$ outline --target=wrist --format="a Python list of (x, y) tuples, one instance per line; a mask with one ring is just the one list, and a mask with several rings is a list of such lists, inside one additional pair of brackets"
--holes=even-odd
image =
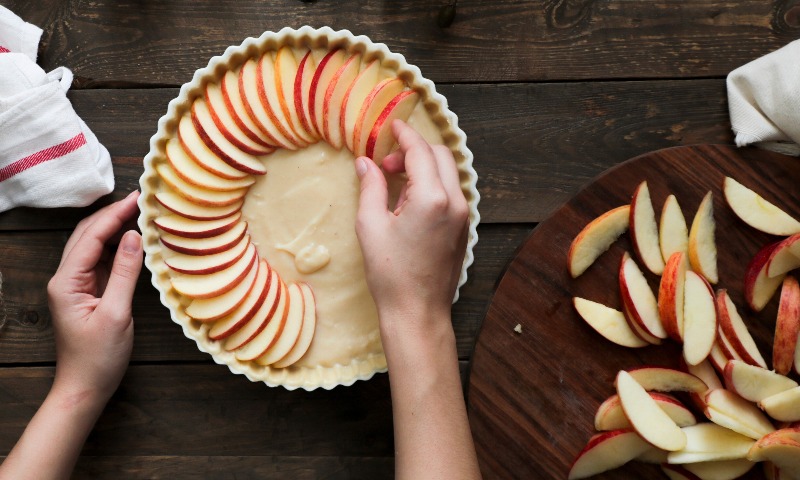
[(379, 312), (381, 337), (387, 357), (389, 363), (402, 359), (411, 360), (415, 363), (437, 363), (440, 359), (456, 360), (456, 340), (451, 321), (449, 305), (447, 309), (384, 309)]
[(88, 416), (98, 416), (105, 406), (110, 397), (96, 389), (79, 385), (73, 383), (59, 378), (57, 374), (52, 387), (47, 397), (47, 401), (53, 404), (56, 408), (68, 412), (72, 412)]

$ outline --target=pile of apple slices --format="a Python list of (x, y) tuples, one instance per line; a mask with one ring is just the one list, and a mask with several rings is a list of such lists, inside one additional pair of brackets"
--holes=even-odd
[(382, 160), (395, 145), (390, 125), (394, 119), (407, 120), (420, 97), (398, 77), (390, 75), (377, 59), (364, 59), (361, 53), (348, 54), (344, 49), (308, 49), (304, 51), (284, 47), (248, 60), (234, 70), (229, 70), (216, 82), (209, 82), (177, 123), (176, 132), (165, 144), (165, 161), (154, 165), (161, 182), (154, 195), (163, 212), (153, 221), (159, 229), (164, 261), (171, 271), (171, 287), (184, 298), (185, 313), (195, 321), (209, 324), (208, 335), (241, 360), (282, 369), (299, 361), (311, 345), (316, 325), (316, 305), (311, 287), (304, 283), (286, 284), (265, 259), (261, 258), (248, 233), (248, 225), (240, 216), (245, 197), (256, 176), (265, 175), (264, 157), (278, 149), (298, 150), (323, 140), (336, 149), (347, 148), (355, 154)]
[[(569, 473), (569, 479), (585, 478), (636, 461), (660, 464), (663, 472), (671, 479), (701, 480), (737, 478), (751, 469), (755, 462), (763, 462), (769, 478), (800, 479), (800, 385), (787, 375), (800, 372), (800, 283), (787, 273), (800, 266), (800, 222), (731, 178), (724, 179), (724, 195), (733, 212), (749, 225), (770, 234), (790, 236), (760, 249), (747, 268), (744, 291), (749, 307), (759, 312), (781, 287), (773, 350), (773, 370), (769, 370), (745, 322), (725, 289), (715, 292), (710, 285), (718, 282), (714, 221), (711, 191), (702, 200), (689, 230), (675, 196), (668, 196), (657, 224), (646, 181), (635, 190), (631, 204), (613, 209), (589, 223), (574, 240), (568, 253), (568, 269), (574, 278), (586, 271), (625, 231), (629, 230), (635, 254), (649, 271), (661, 277), (658, 293), (654, 293), (636, 261), (626, 251), (619, 266), (621, 311), (577, 296), (573, 302), (578, 313), (595, 331), (618, 345), (635, 348), (661, 344), (666, 338), (682, 343), (681, 370), (662, 367), (645, 367), (619, 372), (615, 381), (616, 393), (601, 404), (595, 416), (596, 434), (578, 455)], [(709, 422), (701, 422), (677, 396), (684, 396)]]

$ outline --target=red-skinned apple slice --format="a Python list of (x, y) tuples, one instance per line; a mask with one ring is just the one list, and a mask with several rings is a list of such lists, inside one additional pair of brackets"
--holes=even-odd
[(294, 364), (302, 358), (308, 350), (313, 339), (316, 326), (316, 307), (314, 295), (310, 286), (304, 282), (299, 285), (303, 292), (304, 310), (304, 316), (302, 322), (302, 328), (296, 343), (290, 352), (280, 360), (274, 363), (272, 367), (279, 368), (285, 368)]
[(708, 359), (711, 363), (717, 372), (721, 374), (723, 373), (725, 366), (729, 360), (723, 351), (720, 345), (719, 332), (718, 330), (718, 338), (709, 354)]
[(573, 278), (577, 278), (603, 253), (608, 250), (613, 242), (628, 229), (629, 219), (629, 205), (624, 205), (611, 210), (594, 219), (576, 236), (571, 245), (567, 257), (569, 272)]
[(311, 120), (310, 107), (310, 95), (312, 82), (317, 66), (313, 50), (308, 50), (298, 64), (297, 71), (294, 82), (294, 95), (295, 109), (302, 128), (316, 138), (320, 137), (319, 133), (315, 129)]
[(679, 251), (688, 255), (688, 230), (685, 218), (678, 202), (674, 195), (669, 195), (665, 201), (662, 209), (659, 226), (659, 243), (664, 261), (667, 262), (671, 255)]
[(392, 100), (405, 89), (405, 84), (398, 78), (386, 78), (375, 85), (366, 98), (358, 113), (353, 134), (353, 153), (357, 156), (367, 155), (367, 144), (371, 132), (378, 118)]
[(256, 284), (261, 263), (256, 261), (254, 266), (250, 268), (245, 278), (234, 287), (222, 294), (213, 298), (201, 299), (194, 299), (185, 309), (187, 315), (201, 322), (209, 322), (221, 319), (235, 310), (246, 301)]
[(795, 361), (795, 353), (798, 348), (798, 334), (800, 334), (800, 285), (794, 277), (786, 277), (783, 283), (777, 317), (773, 345), (773, 367), (776, 372), (785, 375), (789, 374)]
[(373, 60), (360, 72), (347, 91), (344, 96), (342, 113), (340, 116), (340, 129), (346, 146), (350, 151), (354, 151), (354, 140), (353, 138), (359, 113), (361, 108), (370, 92), (379, 81), (380, 63), (378, 60)]
[(267, 283), (267, 292), (264, 300), (254, 315), (243, 325), (224, 339), (223, 348), (229, 351), (233, 351), (245, 345), (265, 329), (267, 325), (271, 322), (277, 311), (280, 301), (285, 289), (283, 283), (277, 273), (274, 269), (270, 269), (269, 276)]
[(752, 403), (725, 389), (716, 389), (708, 392), (704, 400), (707, 406), (704, 412), (708, 419), (721, 426), (756, 440), (770, 433), (775, 430), (768, 418)]
[(708, 389), (707, 385), (699, 378), (691, 374), (670, 368), (662, 367), (645, 367), (632, 368), (627, 371), (645, 390), (650, 391), (669, 392), (680, 391), (701, 393), (705, 393)]
[(172, 138), (167, 142), (166, 151), (166, 157), (175, 174), (185, 181), (195, 186), (209, 190), (222, 191), (231, 191), (249, 187), (255, 182), (255, 178), (249, 175), (239, 179), (232, 180), (221, 177), (205, 169), (196, 162), (192, 158), (183, 148), (178, 139)]
[(684, 300), (685, 280), (688, 264), (687, 255), (682, 252), (675, 252), (667, 261), (660, 282), (657, 301), (659, 314), (663, 326), (669, 337), (678, 342), (683, 341), (684, 316)]
[(355, 54), (348, 57), (331, 79), (326, 89), (323, 104), (323, 136), (331, 146), (337, 149), (341, 149), (345, 142), (342, 136), (340, 126), (344, 104), (344, 98), (358, 75), (361, 65), (361, 54)]
[(752, 365), (756, 365), (766, 368), (766, 363), (758, 349), (744, 321), (737, 311), (737, 310), (726, 289), (720, 289), (717, 294), (717, 308), (719, 315), (720, 328), (733, 348), (742, 358), (746, 362)]
[(228, 70), (222, 78), (220, 82), (220, 86), (226, 106), (231, 117), (234, 122), (245, 135), (253, 141), (267, 148), (276, 148), (281, 145), (266, 132), (262, 130), (248, 113), (247, 107), (240, 91), (239, 86), (239, 81), (240, 69), (235, 70)]
[(632, 318), (631, 314), (628, 310), (625, 304), (623, 302), (622, 308), (624, 317), (629, 327), (639, 338), (652, 345), (659, 345), (662, 343), (662, 339), (657, 338), (651, 335), (636, 323)]
[(270, 52), (264, 52), (258, 62), (258, 68), (256, 71), (256, 82), (259, 99), (264, 110), (275, 128), (277, 128), (281, 135), (299, 148), (309, 145), (303, 138), (293, 131), (290, 120), (285, 114), (281, 106), (282, 93), (279, 89), (277, 81), (275, 60)]
[(773, 251), (782, 243), (780, 241), (766, 245), (759, 250), (750, 262), (745, 273), (744, 288), (744, 293), (745, 299), (751, 309), (757, 312), (762, 310), (772, 297), (782, 282), (785, 274), (770, 278), (767, 274), (767, 268), (769, 259)]
[(178, 293), (191, 298), (209, 298), (219, 296), (232, 289), (242, 282), (249, 272), (255, 265), (258, 260), (258, 256), (254, 244), (248, 245), (247, 252), (235, 263), (227, 268), (211, 274), (203, 275), (179, 275), (171, 279), (172, 286)]
[(682, 465), (683, 468), (695, 475), (697, 480), (733, 480), (742, 476), (754, 467), (755, 464), (746, 459), (737, 459), (735, 460), (727, 460), (707, 462), (689, 463)]
[(271, 278), (271, 269), (265, 260), (261, 259), (258, 266), (257, 275), (252, 289), (245, 300), (231, 312), (223, 317), (218, 319), (209, 330), (208, 335), (210, 339), (215, 341), (225, 339), (243, 327), (246, 323), (252, 319), (261, 307), (267, 296), (269, 289), (269, 282)]
[(238, 84), (238, 88), (247, 114), (253, 122), (264, 135), (269, 137), (279, 148), (291, 150), (295, 150), (299, 147), (283, 134), (276, 124), (272, 120), (260, 98), (261, 92), (264, 88), (259, 86), (260, 72), (260, 67), (258, 63), (255, 59), (249, 59), (242, 66), (239, 72)]
[(266, 173), (266, 169), (260, 159), (239, 149), (225, 137), (214, 122), (205, 99), (199, 97), (192, 103), (191, 114), (193, 126), (205, 144), (213, 153), (234, 168), (248, 174), (257, 175), (262, 175)]
[(292, 299), (289, 296), (288, 289), (284, 282), (280, 280), (281, 287), (281, 292), (276, 309), (274, 313), (260, 332), (235, 351), (236, 358), (241, 361), (251, 361), (256, 359), (265, 353), (277, 340), (281, 336), (291, 306), (290, 304)]
[(791, 428), (778, 430), (758, 440), (752, 447), (749, 452), (747, 457), (750, 461), (757, 462), (770, 461), (781, 471), (780, 479), (784, 478), (784, 474), (790, 478), (800, 478), (800, 429)]
[(626, 252), (623, 256), (620, 267), (619, 279), (621, 299), (629, 316), (628, 319), (652, 336), (661, 339), (667, 338), (667, 334), (659, 317), (657, 300), (644, 275), (635, 262)]
[(201, 221), (206, 220), (214, 220), (229, 217), (240, 210), (243, 204), (242, 199), (232, 204), (224, 206), (205, 206), (199, 205), (188, 200), (184, 197), (168, 190), (164, 189), (154, 195), (158, 203), (169, 211), (189, 219)]
[[(681, 369), (695, 376), (704, 382), (707, 386), (709, 391), (714, 389), (723, 388), (723, 385), (719, 378), (711, 361), (707, 359), (695, 365), (688, 365), (682, 357), (680, 360)], [(705, 393), (694, 392), (690, 392), (689, 396), (700, 411), (706, 409), (705, 398)], [(724, 370), (724, 364), (721, 364), (720, 371)]]
[(236, 169), (227, 163), (213, 152), (204, 142), (195, 128), (192, 121), (191, 115), (188, 114), (183, 116), (179, 122), (178, 131), (178, 137), (182, 148), (196, 163), (206, 170), (215, 175), (230, 180), (241, 180), (249, 177), (249, 173)]
[(741, 361), (742, 357), (736, 351), (720, 326), (717, 333), (717, 340), (716, 344), (718, 345), (726, 360), (726, 364), (730, 360), (737, 360)]
[(287, 289), (288, 298), (289, 304), (286, 315), (286, 319), (282, 330), (274, 342), (262, 355), (254, 360), (260, 365), (272, 365), (289, 354), (297, 343), (303, 328), (303, 323), (305, 316), (305, 310), (304, 291), (298, 283), (292, 283)]
[(656, 275), (661, 275), (664, 270), (664, 261), (660, 248), (658, 227), (647, 181), (642, 181), (634, 192), (631, 202), (630, 217), (630, 228), (631, 238), (634, 250), (646, 268)]
[(210, 114), (213, 121), (219, 130), (228, 141), (240, 150), (248, 154), (257, 156), (272, 153), (274, 149), (266, 146), (250, 138), (238, 125), (232, 116), (226, 105), (223, 92), (220, 85), (215, 83), (207, 83), (205, 91), (206, 103)]
[(205, 255), (189, 255), (181, 253), (172, 253), (167, 249), (163, 256), (165, 264), (173, 270), (179, 273), (186, 274), (208, 274), (225, 269), (232, 265), (244, 255), (250, 242), (250, 237), (245, 235), (238, 243), (228, 250), (217, 253)]
[(724, 194), (728, 204), (739, 218), (752, 227), (769, 234), (786, 236), (800, 233), (800, 222), (789, 215), (785, 212), (756, 193), (730, 177), (726, 177), (723, 184)]
[(761, 367), (750, 365), (740, 360), (731, 360), (725, 365), (724, 376), (725, 384), (727, 388), (742, 397), (752, 402), (758, 402), (768, 397), (798, 386), (797, 382), (787, 377)]
[(800, 387), (794, 387), (794, 388), (769, 396), (758, 402), (759, 406), (771, 417), (776, 420), (788, 422), (800, 421)]
[(574, 306), (579, 315), (596, 331), (604, 337), (612, 342), (625, 347), (637, 348), (646, 346), (650, 344), (638, 337), (630, 328), (622, 312), (616, 310), (601, 304), (585, 299), (576, 296), (573, 300)]
[(162, 215), (154, 219), (154, 222), (158, 228), (165, 232), (179, 236), (193, 239), (206, 238), (220, 235), (230, 230), (239, 223), (241, 216), (241, 212), (238, 212), (228, 217), (212, 220), (194, 220), (178, 215)]
[[(605, 431), (621, 429), (632, 428), (631, 424), (624, 412), (618, 395), (614, 395), (604, 401), (597, 410), (595, 417), (595, 429), (599, 431)], [(692, 412), (678, 400), (674, 397), (666, 394), (654, 392), (649, 392), (649, 394), (660, 408), (680, 427), (697, 424), (697, 420)]]
[(572, 465), (568, 476), (568, 480), (574, 480), (587, 478), (600, 473), (617, 468), (634, 459), (652, 447), (633, 430), (627, 429), (601, 433), (592, 437), (584, 448), (578, 455)]
[(366, 152), (366, 156), (372, 159), (380, 165), (385, 157), (390, 153), (396, 144), (392, 128), (392, 123), (396, 120), (401, 120), (406, 121), (410, 116), (419, 101), (419, 94), (415, 91), (411, 90), (407, 90), (400, 93), (394, 98), (389, 103), (379, 115), (367, 139)]
[(693, 220), (689, 236), (688, 250), (690, 263), (693, 270), (702, 275), (712, 284), (716, 284), (718, 280), (717, 259), (717, 250), (715, 240), (715, 222), (713, 214), (713, 192), (708, 192), (700, 204)]
[(324, 103), (326, 90), (332, 79), (344, 62), (346, 57), (346, 52), (342, 49), (335, 49), (329, 51), (319, 62), (312, 78), (309, 93), (309, 114), (314, 130), (320, 134), (323, 132), (324, 120)]
[(169, 163), (161, 163), (156, 165), (155, 169), (163, 181), (177, 193), (193, 204), (204, 207), (224, 207), (241, 202), (247, 192), (247, 188), (242, 188), (235, 190), (224, 191), (210, 190), (196, 186), (185, 181), (177, 175)]
[(785, 273), (800, 267), (800, 234), (796, 234), (785, 239), (773, 250), (768, 261), (767, 268), (767, 276), (771, 278), (777, 277)]
[(643, 387), (627, 372), (623, 370), (618, 373), (615, 383), (623, 410), (634, 428), (646, 441), (659, 448), (669, 451), (677, 451), (683, 449), (686, 444), (686, 437), (676, 423), (659, 406)]
[(308, 144), (314, 143), (316, 139), (314, 135), (305, 129), (300, 119), (300, 111), (296, 109), (295, 93), (296, 95), (295, 82), (298, 72), (298, 64), (293, 49), (288, 46), (283, 46), (275, 53), (274, 75), (277, 93), (280, 107), (284, 116), (288, 121), (292, 133)]
[(209, 255), (219, 253), (228, 250), (238, 243), (244, 237), (247, 227), (247, 222), (242, 221), (237, 223), (234, 227), (229, 230), (218, 235), (206, 238), (196, 238), (186, 237), (165, 232), (160, 233), (160, 240), (167, 248), (175, 252), (190, 255)]
[(680, 451), (671, 452), (668, 457), (668, 463), (673, 464), (680, 464), (740, 459), (745, 458), (751, 446), (755, 444), (755, 440), (713, 423), (698, 423), (698, 424), (681, 428), (686, 438), (685, 448)]
[(718, 327), (715, 295), (712, 288), (705, 278), (692, 271), (687, 271), (685, 279), (684, 314), (684, 333), (683, 356), (687, 363), (691, 365), (696, 365), (707, 358), (716, 340)]

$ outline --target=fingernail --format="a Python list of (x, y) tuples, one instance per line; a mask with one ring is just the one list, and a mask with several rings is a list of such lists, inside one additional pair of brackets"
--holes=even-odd
[(120, 243), (120, 247), (124, 252), (129, 253), (135, 253), (139, 251), (141, 247), (141, 238), (137, 232), (131, 231), (127, 231), (123, 236)]
[(359, 178), (364, 176), (363, 175), (367, 172), (367, 165), (364, 158), (359, 156), (356, 160), (356, 172)]
[(135, 191), (130, 192), (126, 199), (128, 199), (137, 194), (138, 192), (138, 190), (133, 190)]

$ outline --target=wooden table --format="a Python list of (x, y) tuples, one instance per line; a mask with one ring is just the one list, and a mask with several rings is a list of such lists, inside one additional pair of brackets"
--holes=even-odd
[[(593, 0), (459, 1), (449, 27), (441, 11), (448, 0), (273, 2), (214, 0), (131, 1), (5, 0), (1, 3), (45, 30), (38, 62), (47, 70), (66, 64), (76, 74), (70, 97), (76, 109), (113, 155), (117, 190), (88, 209), (61, 210), (17, 209), (0, 215), (0, 272), (3, 278), (0, 314), (8, 323), (0, 333), (0, 456), (8, 453), (47, 392), (54, 373), (54, 348), (45, 288), (73, 226), (86, 214), (136, 188), (148, 142), (169, 100), (210, 57), (263, 31), (307, 24), (345, 28), (384, 43), (420, 67), (446, 97), (467, 134), (478, 171), (482, 221), (472, 269), (453, 316), (462, 371), (466, 377), (472, 347), (496, 282), (517, 248), (539, 222), (598, 173), (633, 156), (659, 148), (700, 143), (731, 143), (724, 78), (730, 70), (800, 37), (800, 4), (796, 0), (598, 1)], [(172, 322), (143, 274), (135, 299), (136, 338), (130, 369), (87, 442), (74, 478), (387, 478), (394, 472), (391, 405), (386, 375), (333, 391), (291, 392), (245, 381), (200, 353)]]

